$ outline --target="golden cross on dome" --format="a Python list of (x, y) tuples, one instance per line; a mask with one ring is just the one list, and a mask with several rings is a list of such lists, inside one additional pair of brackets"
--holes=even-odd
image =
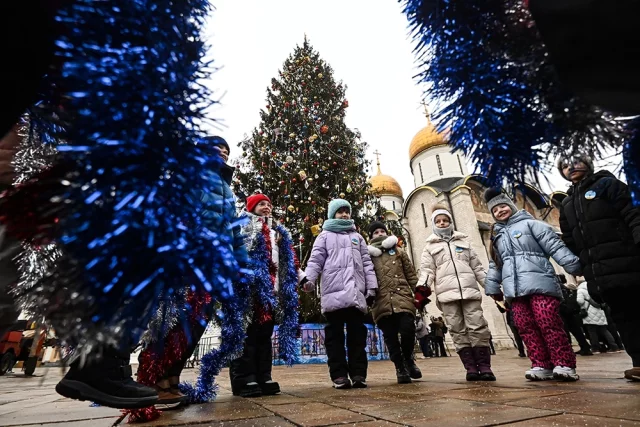
[(427, 106), (426, 102), (424, 100), (420, 103), (422, 104), (424, 109), (425, 115), (427, 117), (428, 123), (429, 125), (431, 122), (431, 118), (430, 113)]
[(380, 163), (379, 156), (383, 153), (381, 153), (376, 149), (377, 150), (372, 153), (375, 155), (376, 155), (377, 165), (378, 171), (378, 175), (382, 174), (381, 173)]

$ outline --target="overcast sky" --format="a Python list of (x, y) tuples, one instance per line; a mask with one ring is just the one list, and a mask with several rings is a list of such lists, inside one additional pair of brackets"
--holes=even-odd
[[(359, 129), (370, 146), (368, 158), (375, 161), (374, 150), (381, 151), (382, 172), (392, 176), (399, 182), (406, 197), (414, 187), (409, 165), (408, 149), (411, 139), (426, 123), (422, 105), (422, 90), (413, 79), (416, 72), (411, 40), (408, 34), (407, 21), (401, 10), (401, 4), (394, 0), (326, 0), (322, 1), (296, 0), (213, 0), (215, 10), (210, 18), (206, 34), (216, 66), (221, 67), (208, 84), (220, 99), (220, 105), (210, 113), (223, 125), (218, 131), (233, 147), (259, 123), (259, 110), (265, 106), (266, 89), (296, 44), (302, 44), (305, 33), (314, 47), (333, 68), (336, 80), (342, 80), (347, 86), (346, 96), (349, 102), (346, 119), (348, 127)], [(555, 190), (565, 190), (567, 186), (555, 169), (550, 179)], [(232, 148), (232, 157), (239, 155), (239, 150)]]

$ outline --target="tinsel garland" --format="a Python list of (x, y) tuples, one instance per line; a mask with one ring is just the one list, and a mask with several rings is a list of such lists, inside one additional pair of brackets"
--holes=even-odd
[[(189, 325), (176, 324), (165, 338), (157, 342), (150, 342), (141, 352), (139, 358), (139, 366), (137, 372), (137, 382), (149, 386), (154, 386), (167, 375), (167, 371), (177, 363), (181, 363), (188, 346), (193, 344), (191, 336), (189, 332), (194, 324), (208, 321), (205, 314), (205, 307), (212, 303), (210, 295), (203, 293), (197, 294), (189, 291), (186, 300), (185, 308), (188, 313)], [(154, 420), (160, 416), (160, 411), (153, 406), (145, 408), (129, 410), (123, 410), (124, 414), (129, 416), (128, 422), (144, 422)]]
[(258, 311), (258, 319), (261, 323), (270, 319), (273, 315), (277, 302), (274, 286), (275, 278), (272, 274), (272, 268), (270, 228), (262, 218), (258, 220), (261, 227), (255, 235), (254, 245), (252, 249), (249, 253), (249, 257), (254, 277), (254, 286), (253, 286), (256, 310)]
[(426, 95), (436, 103), (435, 117), (440, 131), (448, 131), (450, 144), (464, 153), (491, 184), (501, 185), (505, 178), (512, 183), (535, 176), (542, 167), (550, 167), (549, 155), (570, 153), (578, 147), (592, 155), (620, 144), (620, 126), (610, 116), (572, 96), (558, 80), (528, 10), (520, 0), (484, 0), (479, 2), (452, 0), (401, 0), (417, 43), (416, 52), (421, 71), (418, 77), (427, 86)]
[(281, 238), (278, 245), (280, 257), (279, 262), (280, 273), (278, 311), (280, 318), (278, 330), (278, 337), (279, 357), (289, 366), (293, 365), (297, 360), (297, 351), (299, 344), (297, 340), (298, 330), (299, 324), (298, 320), (299, 304), (299, 298), (297, 290), (298, 282), (298, 270), (293, 243), (291, 236), (287, 229), (279, 223), (274, 229), (280, 234)]
[(624, 145), (623, 158), (625, 172), (634, 205), (640, 206), (640, 118), (637, 117), (627, 124), (627, 129), (629, 134), (629, 138)]
[(39, 243), (55, 242), (63, 254), (53, 272), (38, 280), (43, 314), (50, 320), (59, 337), (82, 352), (89, 353), (106, 344), (126, 350), (137, 341), (157, 308), (158, 296), (174, 294), (184, 286), (182, 277), (194, 278), (189, 285), (196, 291), (205, 290), (222, 303), (232, 294), (232, 281), (240, 272), (227, 226), (236, 217), (232, 208), (223, 212), (215, 226), (202, 227), (199, 195), (217, 175), (222, 162), (209, 147), (195, 144), (204, 136), (200, 128), (213, 97), (197, 80), (209, 77), (202, 59), (206, 51), (200, 32), (210, 4), (205, 0), (178, 2), (171, 0), (104, 2), (76, 0), (65, 3), (57, 12), (56, 63), (44, 81), (43, 100), (31, 113), (60, 127), (55, 137), (65, 141), (53, 166), (16, 187), (0, 200), (0, 218), (12, 235)]
[(221, 331), (221, 344), (219, 348), (211, 351), (203, 356), (200, 361), (199, 374), (195, 384), (184, 382), (179, 385), (182, 393), (188, 396), (191, 403), (202, 403), (209, 402), (215, 399), (218, 387), (215, 382), (215, 378), (223, 367), (232, 359), (239, 356), (242, 351), (246, 333), (246, 316), (249, 306), (251, 276), (244, 275), (241, 279), (234, 283), (235, 297), (227, 303), (223, 305), (218, 313)]

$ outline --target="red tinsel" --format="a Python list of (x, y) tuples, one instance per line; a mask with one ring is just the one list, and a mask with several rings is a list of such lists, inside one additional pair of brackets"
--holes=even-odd
[[(166, 372), (177, 362), (181, 360), (187, 348), (187, 338), (182, 325), (176, 325), (168, 334), (164, 341), (164, 345), (159, 354), (157, 347), (150, 345), (142, 351), (139, 357), (139, 367), (137, 373), (137, 381), (142, 384), (153, 387), (166, 376)], [(187, 297), (187, 302), (191, 307), (190, 322), (193, 326), (202, 319), (207, 320), (204, 312), (207, 305), (211, 303), (211, 296), (205, 293), (195, 294), (190, 291)], [(153, 421), (162, 413), (153, 406), (145, 408), (122, 411), (125, 415), (129, 415), (128, 423)]]
[[(272, 253), (273, 248), (270, 235), (270, 229), (265, 220), (262, 224), (261, 232), (265, 240), (267, 255), (269, 259), (269, 272), (272, 284), (275, 286), (278, 266), (273, 262)], [(264, 307), (258, 304), (254, 306), (255, 316), (259, 323), (264, 323), (273, 319), (272, 318), (271, 307)]]

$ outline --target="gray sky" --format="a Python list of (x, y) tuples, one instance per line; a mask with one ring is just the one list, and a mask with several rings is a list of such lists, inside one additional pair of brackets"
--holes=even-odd
[[(382, 172), (392, 176), (400, 183), (406, 197), (414, 187), (409, 165), (408, 150), (411, 139), (426, 123), (422, 105), (422, 91), (413, 78), (416, 73), (412, 43), (408, 34), (407, 21), (398, 2), (393, 0), (328, 0), (320, 1), (298, 0), (214, 0), (215, 9), (205, 33), (211, 48), (210, 53), (219, 69), (208, 83), (222, 103), (211, 111), (211, 116), (219, 120), (222, 126), (217, 132), (234, 146), (259, 123), (259, 110), (265, 107), (266, 89), (296, 45), (301, 44), (305, 33), (316, 50), (334, 68), (334, 77), (347, 85), (346, 96), (349, 102), (346, 119), (348, 127), (359, 129), (370, 146), (368, 158), (375, 161), (374, 150), (381, 151)], [(565, 190), (567, 186), (555, 169), (549, 178), (555, 190)], [(232, 157), (240, 155), (239, 149), (232, 149)]]

